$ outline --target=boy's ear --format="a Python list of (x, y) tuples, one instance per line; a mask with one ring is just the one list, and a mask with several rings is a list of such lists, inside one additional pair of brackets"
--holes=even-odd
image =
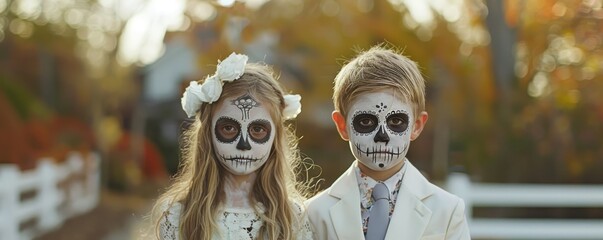
[(348, 132), (346, 125), (345, 117), (338, 111), (334, 110), (332, 114), (332, 118), (340, 135), (343, 140), (348, 141), (349, 141)]
[(417, 138), (418, 138), (424, 127), (428, 119), (428, 113), (424, 111), (422, 111), (417, 118), (414, 123), (412, 132), (410, 140), (413, 141)]

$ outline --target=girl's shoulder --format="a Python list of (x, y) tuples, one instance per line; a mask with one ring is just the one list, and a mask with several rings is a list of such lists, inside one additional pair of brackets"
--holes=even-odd
[(296, 232), (296, 240), (309, 240), (313, 239), (313, 233), (311, 225), (309, 221), (303, 201), (294, 199), (290, 199), (289, 202), (291, 207), (297, 218), (295, 227)]
[(302, 201), (295, 199), (291, 199), (290, 197), (289, 202), (289, 204), (291, 208), (297, 215), (301, 215), (305, 213), (305, 207)]
[(178, 202), (175, 202), (168, 205), (164, 205), (161, 207), (162, 211), (162, 214), (159, 225), (160, 239), (165, 240), (178, 240), (179, 231), (178, 229), (182, 208), (182, 204)]
[(170, 204), (162, 206), (163, 218), (168, 220), (171, 222), (178, 222), (181, 214), (182, 209), (183, 205), (179, 202), (174, 202)]

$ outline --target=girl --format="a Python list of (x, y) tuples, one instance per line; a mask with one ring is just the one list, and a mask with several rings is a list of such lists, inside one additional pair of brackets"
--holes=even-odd
[(218, 65), (216, 74), (205, 79), (201, 86), (194, 80), (186, 90), (182, 99), (183, 108), (189, 117), (195, 116), (195, 121), (184, 134), (183, 163), (173, 185), (160, 197), (153, 210), (155, 222), (155, 234), (164, 240), (183, 239), (311, 239), (312, 233), (301, 206), (302, 198), (297, 189), (294, 170), (300, 162), (295, 135), (285, 126), (284, 121), (295, 117), (301, 110), (299, 95), (286, 95), (268, 67), (256, 64), (247, 64), (247, 56), (233, 53)]

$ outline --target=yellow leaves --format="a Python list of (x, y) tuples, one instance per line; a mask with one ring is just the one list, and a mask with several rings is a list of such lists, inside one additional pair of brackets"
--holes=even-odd
[(578, 90), (572, 89), (574, 90), (566, 90), (557, 94), (555, 100), (556, 98), (556, 105), (560, 107), (559, 108), (567, 110), (572, 110), (579, 104), (581, 95), (580, 91)]
[(121, 126), (119, 119), (115, 117), (108, 116), (101, 119), (100, 120), (98, 125), (95, 130), (97, 137), (99, 141), (98, 144), (100, 149), (106, 152), (107, 151), (115, 146), (123, 134)]

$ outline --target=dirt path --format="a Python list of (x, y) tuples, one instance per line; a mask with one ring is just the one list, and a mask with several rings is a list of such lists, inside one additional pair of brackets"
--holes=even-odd
[(50, 232), (36, 239), (39, 240), (111, 240), (136, 239), (136, 230), (143, 216), (148, 213), (153, 200), (149, 198), (145, 198), (129, 194), (119, 193), (104, 191), (101, 196), (101, 200), (98, 206), (88, 213), (66, 220), (61, 228)]

